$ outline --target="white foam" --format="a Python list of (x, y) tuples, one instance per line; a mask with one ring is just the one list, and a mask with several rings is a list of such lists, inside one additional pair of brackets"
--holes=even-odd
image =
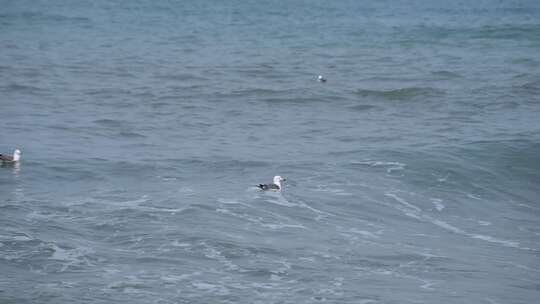
[(47, 219), (58, 215), (54, 214), (50, 214), (37, 211), (36, 212), (35, 210), (29, 213), (28, 213), (26, 217), (29, 219)]
[(316, 261), (315, 257), (298, 257), (298, 260), (300, 260), (314, 263)]
[(292, 268), (291, 264), (285, 260), (282, 260), (278, 262), (281, 263), (282, 267), (280, 267), (274, 271), (271, 272), (273, 273), (280, 274), (284, 274)]
[(13, 240), (18, 241), (28, 241), (32, 240), (32, 239), (25, 235), (20, 235), (13, 237)]
[(486, 297), (485, 300), (489, 302), (491, 304), (499, 304), (499, 302), (490, 298)]
[(306, 227), (302, 225), (286, 224), (282, 223), (274, 224), (268, 223), (270, 224), (261, 224), (261, 226), (269, 228), (275, 230), (287, 228), (294, 228), (303, 229), (307, 229)]
[(472, 238), (477, 239), (496, 244), (499, 244), (508, 247), (517, 248), (525, 250), (530, 250), (530, 248), (519, 247), (519, 242), (511, 240), (504, 240), (494, 237), (486, 235), (477, 234), (469, 233), (444, 221), (434, 218), (421, 212), (421, 209), (409, 203), (403, 199), (394, 194), (390, 193), (386, 193), (385, 195), (393, 198), (408, 208), (400, 208), (399, 206), (395, 206), (395, 208), (401, 211), (406, 215), (423, 221), (428, 221), (435, 225), (451, 232)]
[(442, 228), (455, 233), (460, 234), (466, 234), (466, 232), (456, 227), (451, 225), (446, 222), (436, 219), (431, 219), (431, 222), (436, 225)]
[(177, 283), (177, 282), (190, 279), (192, 276), (192, 274), (174, 275), (168, 274), (170, 275), (161, 276), (160, 279), (165, 282), (168, 283)]
[(219, 203), (224, 204), (237, 204), (244, 205), (243, 203), (237, 200), (233, 199), (231, 199), (219, 198), (218, 201)]
[(517, 268), (523, 269), (529, 271), (540, 273), (540, 270), (535, 266), (531, 267), (513, 262), (505, 261), (500, 261), (503, 263), (511, 265)]
[(128, 199), (122, 200), (122, 198), (111, 198), (107, 199), (90, 197), (83, 200), (77, 201), (70, 201), (65, 205), (69, 207), (75, 206), (91, 204), (102, 205), (108, 209), (118, 209), (138, 207), (141, 204), (149, 201), (148, 195), (144, 195), (137, 199)]
[(499, 244), (508, 247), (523, 249), (527, 249), (528, 248), (523, 248), (519, 246), (519, 242), (510, 240), (504, 240), (496, 238), (491, 236), (478, 234), (472, 234), (451, 225), (441, 220), (431, 219), (431, 222), (438, 226), (458, 234), (464, 235), (474, 239), (478, 239), (492, 243)]
[(220, 251), (208, 245), (204, 242), (200, 244), (206, 247), (203, 253), (205, 257), (216, 260), (223, 264), (228, 270), (239, 270), (240, 268), (239, 266), (233, 263), (224, 256), (222, 254)]
[(492, 243), (500, 244), (505, 246), (508, 247), (520, 248), (519, 246), (519, 242), (515, 241), (503, 240), (490, 236), (477, 234), (471, 234), (470, 237), (475, 239), (479, 239)]
[(156, 212), (161, 212), (175, 214), (183, 211), (189, 208), (166, 208), (147, 206), (140, 206), (136, 209), (143, 211)]
[(472, 194), (467, 194), (467, 197), (477, 200), (482, 200), (481, 198)]
[(177, 190), (179, 191), (177, 192), (182, 193), (192, 193), (196, 192), (192, 189), (187, 187), (183, 187)]
[(172, 242), (171, 245), (177, 247), (189, 247), (192, 245), (189, 243), (181, 243), (177, 240), (176, 240)]
[(349, 192), (347, 192), (343, 189), (335, 188), (331, 188), (325, 187), (321, 185), (319, 185), (315, 188), (312, 188), (313, 191), (321, 192), (325, 192), (333, 194), (340, 196), (352, 196), (353, 194)]
[[(379, 236), (374, 233), (367, 231), (363, 230), (359, 230), (355, 228), (351, 228), (353, 229), (349, 229), (348, 232), (349, 232), (362, 235), (363, 236), (369, 238), (379, 238)], [(380, 231), (376, 233), (380, 233), (383, 231)]]
[(122, 202), (114, 202), (115, 205), (126, 206), (137, 206), (142, 203), (148, 202), (149, 200), (149, 199), (147, 195), (143, 195), (141, 198), (137, 199), (121, 201)]
[(434, 288), (430, 287), (436, 284), (435, 283), (435, 282), (430, 281), (426, 280), (421, 280), (425, 283), (424, 284), (420, 286), (420, 288), (429, 290), (433, 290)]
[(49, 246), (53, 250), (53, 254), (48, 259), (65, 262), (62, 267), (60, 271), (64, 271), (71, 266), (76, 265), (81, 265), (94, 266), (85, 256), (92, 251), (88, 250), (90, 249), (84, 248), (64, 249), (59, 247), (54, 243)]
[(303, 208), (307, 209), (320, 215), (315, 218), (324, 218), (324, 217), (332, 215), (332, 214), (329, 213), (315, 208), (310, 206), (306, 203), (298, 199), (297, 198), (298, 203), (297, 206)]
[(392, 193), (385, 193), (385, 195), (394, 199), (400, 203), (408, 207), (409, 208), (414, 210), (418, 212), (419, 212), (423, 211), (418, 207), (414, 205), (409, 203), (403, 199)]
[(337, 277), (333, 279), (335, 280), (334, 281), (333, 285), (338, 287), (343, 285), (344, 278), (342, 277)]
[(377, 303), (377, 301), (376, 300), (368, 299), (360, 299), (362, 300), (358, 300), (356, 303), (360, 304), (364, 304)]
[(441, 178), (437, 178), (437, 181), (440, 182), (445, 182), (449, 179), (447, 178), (451, 175), (448, 173), (443, 177)]
[(253, 223), (258, 223), (262, 222), (260, 220), (249, 216), (245, 214), (238, 214), (227, 209), (222, 208), (218, 208), (214, 211), (225, 214), (238, 218), (246, 220)]
[(230, 292), (226, 287), (222, 285), (212, 284), (205, 282), (197, 281), (191, 283), (193, 287), (197, 288), (198, 289), (208, 291), (210, 292), (221, 296), (230, 294)]
[(280, 276), (273, 274), (270, 275), (270, 280), (273, 281), (281, 281), (282, 278)]
[(521, 203), (517, 205), (519, 205), (519, 206), (531, 209), (539, 209), (537, 208), (527, 204)]
[(277, 289), (275, 288), (279, 286), (277, 283), (259, 283), (255, 282), (250, 284), (250, 286), (254, 288), (265, 289), (267, 289), (272, 290)]
[(287, 200), (281, 196), (279, 196), (275, 198), (277, 199), (271, 199), (267, 200), (267, 202), (272, 203), (278, 205), (289, 207), (294, 207), (298, 205), (293, 203), (292, 203)]
[(386, 275), (393, 275), (394, 273), (393, 271), (389, 270), (384, 270), (378, 269), (371, 272), (375, 274)]
[(384, 167), (388, 167), (386, 170), (387, 173), (392, 173), (393, 171), (402, 170), (405, 168), (406, 164), (401, 163), (397, 162), (374, 161), (373, 161), (354, 161), (350, 162), (353, 164), (366, 165), (373, 167), (377, 167), (381, 166)]
[(442, 204), (442, 200), (440, 199), (432, 199), (432, 203), (433, 203), (437, 211), (441, 211), (446, 207)]
[[(217, 212), (229, 215), (234, 217), (243, 219), (248, 221), (252, 223), (256, 223), (262, 227), (269, 228), (273, 230), (288, 228), (307, 229), (306, 227), (300, 224), (290, 224), (281, 222), (275, 223), (264, 223), (261, 217), (257, 218), (251, 217), (245, 214), (238, 214), (231, 211), (223, 208), (219, 208), (215, 210)], [(283, 219), (288, 220), (287, 218), (271, 212), (265, 212), (272, 215)]]
[(218, 285), (206, 283), (204, 282), (193, 282), (192, 285), (199, 289), (203, 289), (207, 290), (216, 289)]

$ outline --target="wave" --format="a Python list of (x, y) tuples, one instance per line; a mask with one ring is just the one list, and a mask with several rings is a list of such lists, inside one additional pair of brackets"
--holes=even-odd
[(109, 127), (119, 127), (125, 125), (126, 122), (124, 121), (112, 119), (99, 119), (94, 121), (94, 123), (101, 125), (103, 125)]
[(443, 70), (439, 70), (441, 71), (434, 71), (431, 73), (432, 75), (442, 79), (450, 79), (463, 78), (463, 76), (461, 74), (454, 72)]
[(73, 270), (77, 270), (81, 268), (90, 267), (94, 266), (94, 262), (95, 258), (93, 256), (95, 252), (92, 249), (83, 247), (77, 247), (73, 248), (67, 247), (62, 247), (55, 243), (50, 243), (52, 244), (48, 244), (47, 249), (51, 252), (49, 259), (56, 261), (60, 263), (60, 267), (59, 272), (63, 272), (71, 268)]
[(118, 133), (118, 136), (124, 138), (146, 138), (146, 136), (142, 134), (135, 132), (125, 131), (123, 131)]
[(540, 36), (540, 25), (536, 24), (524, 25), (511, 25), (506, 25), (494, 26), (492, 25), (484, 26), (475, 30), (471, 31), (471, 38), (480, 39), (502, 39), (517, 40), (526, 39), (529, 41), (538, 41)]
[(87, 17), (71, 16), (66, 16), (58, 14), (47, 14), (42, 12), (38, 12), (26, 11), (27, 12), (12, 13), (8, 13), (0, 14), (0, 19), (4, 22), (9, 20), (13, 20), (22, 19), (22, 20), (35, 22), (38, 21), (47, 22), (70, 23), (87, 23), (91, 22), (91, 19)]
[(265, 89), (263, 88), (252, 88), (248, 89), (236, 90), (231, 93), (234, 95), (242, 96), (261, 95), (271, 95), (287, 93), (287, 91), (285, 90)]
[(350, 106), (348, 108), (352, 110), (361, 112), (366, 111), (367, 111), (379, 108), (378, 106), (365, 104), (360, 104), (356, 105)]
[(166, 74), (158, 75), (154, 76), (154, 78), (162, 80), (181, 81), (181, 82), (188, 81), (207, 81), (210, 79), (196, 75), (185, 73), (172, 73), (170, 74)]
[(519, 85), (513, 86), (512, 88), (514, 92), (522, 94), (522, 93), (529, 94), (534, 94), (535, 96), (539, 94), (540, 92), (540, 81), (531, 81), (533, 82), (529, 82)]
[(428, 222), (443, 229), (459, 235), (474, 239), (478, 239), (489, 243), (525, 250), (536, 250), (526, 247), (522, 247), (518, 241), (501, 239), (492, 236), (468, 232), (447, 222), (426, 214), (422, 209), (410, 203), (401, 197), (393, 193), (385, 193), (386, 196), (391, 198), (400, 203), (403, 207), (395, 205), (392, 207), (404, 213), (405, 215), (424, 222)]
[(430, 26), (422, 25), (414, 27), (408, 31), (399, 31), (399, 33), (397, 41), (404, 46), (415, 44), (448, 45), (454, 43), (454, 39), (491, 40), (525, 40), (529, 42), (535, 42), (539, 41), (540, 33), (540, 24), (507, 24), (495, 25), (491, 24), (480, 26)]
[(113, 97), (119, 95), (131, 95), (134, 93), (131, 90), (122, 88), (108, 87), (110, 88), (91, 88), (84, 90), (83, 89), (83, 93), (90, 96), (103, 97), (103, 98), (108, 97)]
[(362, 97), (380, 98), (390, 100), (409, 100), (421, 97), (435, 97), (443, 95), (446, 93), (442, 90), (430, 87), (411, 87), (409, 88), (383, 90), (359, 89), (354, 93)]
[(25, 93), (33, 95), (41, 95), (46, 92), (48, 91), (48, 90), (38, 87), (30, 85), (13, 83), (8, 85), (2, 86), (0, 86), (0, 91), (7, 93)]
[(372, 167), (378, 167), (385, 168), (387, 173), (391, 173), (394, 171), (404, 170), (405, 166), (407, 165), (403, 163), (390, 161), (391, 162), (381, 161), (374, 161), (368, 160), (366, 161), (350, 161), (351, 166), (352, 165), (360, 165)]

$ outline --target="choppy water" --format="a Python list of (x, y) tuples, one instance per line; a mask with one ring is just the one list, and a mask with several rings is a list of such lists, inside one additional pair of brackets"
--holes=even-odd
[[(447, 3), (443, 1), (185, 1), (4, 1), (0, 1), (0, 153), (10, 153), (17, 146), (24, 152), (21, 164), (0, 166), (0, 303), (533, 303), (540, 298), (540, 4), (536, 1), (491, 1)], [(278, 174), (288, 178), (283, 193), (262, 193), (252, 187)], [(325, 84), (315, 81), (320, 73), (329, 80)]]

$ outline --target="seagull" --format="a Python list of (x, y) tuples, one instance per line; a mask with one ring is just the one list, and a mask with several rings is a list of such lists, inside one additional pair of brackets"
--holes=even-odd
[(321, 82), (326, 82), (326, 79), (321, 75), (318, 76), (318, 81)]
[(256, 186), (262, 190), (270, 190), (279, 191), (282, 189), (281, 182), (281, 181), (285, 181), (287, 180), (280, 176), (274, 176), (273, 181), (273, 183), (267, 184), (258, 184), (260, 185)]
[(16, 149), (13, 154), (13, 156), (8, 155), (0, 154), (0, 161), (5, 162), (19, 162), (21, 157), (21, 151), (18, 149)]

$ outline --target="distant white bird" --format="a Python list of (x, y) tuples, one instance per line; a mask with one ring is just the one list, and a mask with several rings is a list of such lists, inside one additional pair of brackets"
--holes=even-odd
[(256, 186), (262, 190), (269, 190), (280, 191), (282, 188), (281, 181), (286, 181), (286, 179), (281, 177), (282, 176), (274, 176), (273, 181), (273, 183), (267, 184), (258, 184), (260, 185)]
[(318, 81), (321, 82), (326, 82), (326, 79), (321, 75), (318, 76)]
[(20, 161), (21, 157), (21, 151), (18, 149), (16, 149), (13, 154), (13, 156), (8, 155), (0, 154), (0, 161), (5, 162), (16, 162)]

